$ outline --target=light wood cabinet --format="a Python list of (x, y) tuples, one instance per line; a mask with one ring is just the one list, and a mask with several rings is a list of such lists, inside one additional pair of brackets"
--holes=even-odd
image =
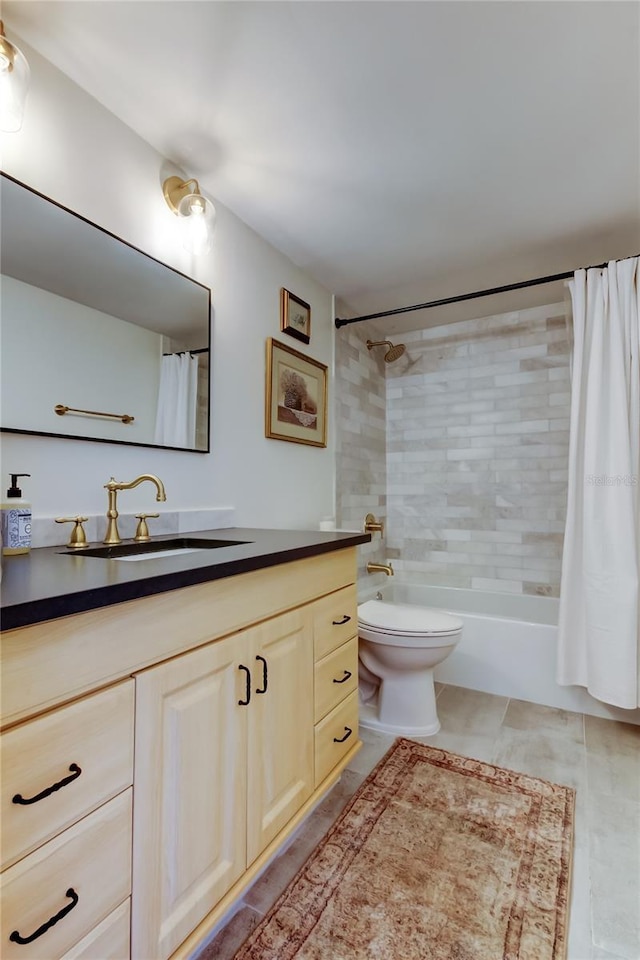
[(0, 736), (1, 775), (0, 790), (0, 807), (2, 868), (9, 866), (133, 783), (133, 733), (134, 681), (129, 679), (101, 692), (89, 696), (8, 730)]
[(5, 871), (0, 878), (2, 901), (2, 960), (49, 960), (60, 957), (122, 903), (131, 894), (131, 789), (129, 788)]
[(309, 613), (299, 609), (150, 669), (137, 676), (134, 850), (133, 956), (161, 958), (170, 956), (305, 802), (314, 789), (313, 742), (313, 655), (312, 620)]
[[(47, 960), (185, 960), (336, 780), (358, 747), (357, 718), (356, 556), (350, 548), (4, 633), (0, 650), (1, 700), (2, 956)], [(48, 928), (27, 948), (9, 934), (30, 935), (46, 923)], [(43, 794), (42, 802), (15, 804), (16, 795), (30, 800)]]
[(127, 960), (130, 956), (130, 897), (111, 913), (95, 928), (64, 955), (61, 960), (116, 960)]
[(316, 726), (315, 737), (315, 767), (316, 784), (320, 784), (334, 767), (350, 752), (352, 745), (358, 740), (358, 705), (357, 692), (354, 692), (339, 704)]
[(313, 726), (313, 624), (309, 609), (304, 608), (264, 623), (246, 633), (250, 652), (249, 661), (253, 682), (252, 699), (247, 708), (248, 724), (247, 758), (248, 766), (247, 866), (253, 862), (302, 806), (314, 789)]
[(315, 691), (315, 720), (314, 759), (316, 787), (349, 755), (354, 745), (358, 745), (358, 701), (357, 694), (358, 670), (357, 604), (355, 586), (348, 586), (318, 601), (315, 607), (314, 649), (315, 655), (314, 685)]
[(247, 659), (246, 644), (233, 635), (152, 668), (136, 676), (136, 737), (133, 882), (132, 956), (141, 958), (169, 956), (242, 874), (246, 865), (246, 748), (247, 710), (238, 705), (244, 694), (244, 681), (238, 664)]
[(314, 700), (315, 707), (314, 718), (317, 723), (345, 698), (357, 689), (358, 683), (358, 646), (357, 637), (353, 637), (315, 664)]
[(316, 661), (320, 660), (343, 643), (357, 635), (357, 598), (355, 586), (351, 584), (331, 593), (314, 603), (314, 652)]

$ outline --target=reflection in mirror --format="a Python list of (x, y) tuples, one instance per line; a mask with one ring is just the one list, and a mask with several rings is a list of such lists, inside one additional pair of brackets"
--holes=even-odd
[(209, 406), (210, 290), (3, 173), (0, 196), (1, 234), (1, 428), (6, 431), (209, 452)]

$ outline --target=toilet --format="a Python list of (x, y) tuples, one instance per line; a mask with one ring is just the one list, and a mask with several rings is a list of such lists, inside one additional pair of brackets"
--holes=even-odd
[(440, 610), (416, 605), (370, 600), (358, 605), (358, 622), (360, 673), (361, 725), (396, 735), (427, 736), (437, 733), (440, 728), (436, 707), (433, 669), (448, 656), (460, 639), (463, 624), (460, 619)]

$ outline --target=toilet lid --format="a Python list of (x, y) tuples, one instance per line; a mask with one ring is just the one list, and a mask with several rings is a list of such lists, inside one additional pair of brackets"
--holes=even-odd
[(448, 634), (462, 630), (463, 621), (441, 610), (411, 604), (391, 603), (375, 600), (370, 600), (358, 606), (358, 620), (364, 626), (369, 626), (396, 634)]

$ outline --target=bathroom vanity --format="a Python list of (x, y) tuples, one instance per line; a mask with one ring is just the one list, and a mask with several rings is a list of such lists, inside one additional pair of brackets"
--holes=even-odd
[(7, 960), (102, 960), (187, 958), (339, 776), (358, 748), (356, 546), (370, 535), (233, 529), (201, 534), (240, 542), (222, 549), (130, 563), (64, 554), (64, 548), (47, 548), (5, 564), (3, 586), (1, 755), (2, 955)]

